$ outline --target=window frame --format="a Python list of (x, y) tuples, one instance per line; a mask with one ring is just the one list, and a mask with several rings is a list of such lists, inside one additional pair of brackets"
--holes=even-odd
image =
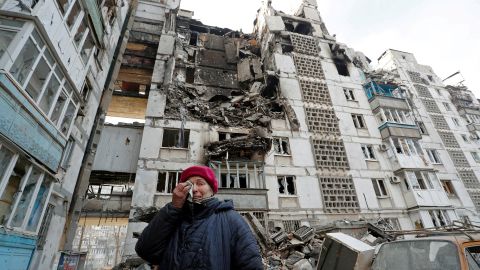
[[(164, 146), (165, 138), (166, 131), (176, 131), (178, 132), (182, 129), (180, 128), (173, 128), (167, 127), (169, 128), (163, 128), (163, 130), (161, 148), (168, 149), (181, 149), (188, 150), (190, 145), (189, 143), (190, 141), (190, 129), (184, 129), (184, 132), (188, 132), (188, 137), (184, 139), (186, 143), (186, 145), (181, 147), (175, 146)], [(176, 144), (177, 146), (180, 141), (180, 138), (174, 138), (177, 140)]]
[[(291, 156), (291, 150), (290, 146), (289, 139), (288, 137), (273, 137), (272, 140), (272, 146), (274, 154), (274, 155), (283, 156)], [(277, 151), (275, 147), (275, 141), (278, 141), (279, 149), (280, 147), (280, 152)], [(286, 144), (286, 151), (283, 146), (283, 145), (284, 141)]]
[(362, 114), (351, 114), (354, 126), (357, 129), (367, 129), (367, 126), (364, 118)]
[(452, 180), (442, 179), (440, 179), (440, 182), (443, 189), (447, 196), (452, 197), (457, 197), (456, 193), (455, 188), (453, 185), (453, 184)]
[(345, 97), (347, 101), (357, 101), (356, 98), (354, 91), (354, 89), (352, 88), (346, 88), (344, 87), (343, 89)]
[[(381, 178), (372, 178), (371, 181), (374, 188), (375, 196), (376, 194), (377, 198), (386, 198), (390, 197), (388, 189), (386, 183), (385, 179)], [(381, 186), (380, 183), (383, 183)], [(383, 189), (382, 187), (383, 185)]]
[[(298, 194), (296, 184), (296, 177), (293, 175), (278, 175), (277, 178), (277, 184), (278, 186), (277, 191), (279, 195), (280, 196), (287, 197), (294, 197), (298, 196)], [(294, 191), (292, 195), (288, 190), (289, 185), (288, 184), (287, 178), (291, 178), (292, 180), (293, 187)], [(284, 192), (281, 192), (280, 189), (280, 182), (284, 182), (283, 183)]]
[[(156, 189), (155, 193), (158, 194), (168, 195), (172, 194), (174, 189), (179, 182), (180, 180), (181, 170), (168, 170), (166, 171), (159, 171), (157, 177), (157, 182)], [(161, 174), (165, 174), (165, 178), (164, 189), (163, 191), (159, 191), (158, 188), (160, 181), (160, 176)], [(174, 185), (171, 185), (172, 189), (170, 193), (169, 191), (170, 183), (170, 175), (172, 174), (175, 173), (175, 181)]]
[(430, 162), (433, 164), (443, 164), (437, 149), (425, 149), (429, 158)]
[[(41, 225), (44, 214), (49, 203), (53, 188), (55, 178), (48, 173), (36, 164), (31, 162), (30, 160), (24, 159), (28, 164), (25, 174), (20, 181), (18, 189), (15, 191), (15, 195), (12, 202), (10, 213), (5, 221), (0, 226), (24, 233), (37, 235)], [(40, 176), (36, 181), (35, 186), (27, 206), (25, 215), (20, 226), (13, 226), (12, 222), (19, 205), (27, 183), (34, 168), (40, 172)], [(45, 201), (40, 214), (38, 222), (33, 230), (27, 230), (28, 223), (33, 213), (33, 209), (39, 194), (40, 187), (44, 181), (46, 181), (48, 188), (47, 186)], [(0, 148), (4, 147), (9, 150), (14, 154), (10, 161), (10, 163), (1, 179), (0, 186), (0, 198), (2, 197), (5, 191), (16, 164), (20, 159), (20, 154), (0, 142)]]
[[(18, 43), (15, 51), (11, 53), (12, 58), (10, 62), (5, 65), (5, 69), (12, 79), (20, 85), (20, 90), (26, 98), (30, 100), (36, 107), (40, 113), (44, 115), (47, 120), (56, 127), (60, 134), (66, 138), (69, 136), (81, 103), (78, 97), (79, 93), (72, 85), (62, 69), (61, 64), (53, 55), (37, 28), (31, 23), (25, 23), (22, 38)], [(39, 51), (23, 83), (20, 83), (11, 72), (15, 62), (26, 45), (29, 39)], [(49, 69), (48, 74), (39, 91), (38, 97), (34, 98), (28, 93), (26, 89), (41, 59), (46, 62)], [(51, 104), (49, 104), (48, 111), (44, 111), (41, 107), (41, 103), (45, 97), (46, 91), (51, 79), (55, 78), (59, 84), (53, 96)], [(61, 128), (69, 103), (73, 103), (74, 108), (69, 126), (63, 133)], [(65, 103), (59, 115), (56, 123), (51, 118), (62, 93), (66, 96)], [(38, 42), (36, 38), (40, 39)]]
[(361, 147), (365, 160), (370, 161), (377, 161), (377, 159), (375, 151), (373, 145), (369, 144), (361, 144)]

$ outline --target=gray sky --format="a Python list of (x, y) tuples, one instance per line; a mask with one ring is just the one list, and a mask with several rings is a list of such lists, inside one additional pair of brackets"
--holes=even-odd
[[(405, 0), (397, 1), (375, 0), (317, 0), (319, 4), (319, 11), (331, 34), (336, 34), (338, 41), (366, 54), (372, 61), (373, 66), (377, 63), (377, 59), (386, 49), (390, 48), (413, 53), (420, 64), (430, 65), (441, 79), (453, 73), (460, 70), (467, 86), (480, 98), (480, 21), (477, 17), (480, 12), (480, 0)], [(261, 6), (262, 0), (181, 0), (181, 8), (195, 11), (194, 18), (201, 20), (204, 24), (230, 28), (248, 33), (252, 31), (257, 9)], [(299, 7), (300, 0), (273, 0), (274, 8), (291, 14)], [(454, 83), (462, 79), (458, 76), (447, 82)]]

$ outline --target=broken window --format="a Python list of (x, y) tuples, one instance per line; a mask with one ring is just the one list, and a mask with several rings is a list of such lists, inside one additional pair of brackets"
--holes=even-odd
[(384, 179), (371, 179), (375, 193), (377, 197), (387, 197), (388, 195)]
[(284, 137), (277, 137), (272, 139), (274, 140), (272, 141), (273, 145), (274, 152), (275, 154), (286, 155), (290, 155), (290, 151), (288, 138)]
[(424, 135), (428, 135), (428, 134), (425, 124), (421, 121), (417, 121), (416, 123), (419, 128), (421, 134)]
[(445, 108), (447, 111), (451, 111), (450, 105), (446, 102), (443, 102), (443, 104)]
[(435, 149), (426, 149), (427, 154), (430, 160), (433, 164), (440, 164), (442, 163), (437, 150)]
[(0, 58), (2, 57), (5, 52), (6, 52), (9, 45), (15, 36), (16, 34), (16, 32), (8, 30), (5, 30), (0, 28)]
[(71, 29), (74, 25), (81, 12), (81, 8), (78, 2), (79, 1), (75, 1), (72, 8), (70, 10), (66, 22), (70, 30)]
[(41, 57), (34, 71), (29, 80), (25, 90), (30, 96), (33, 100), (37, 101), (38, 98), (41, 93), (43, 86), (43, 85), (47, 80), (47, 76), (48, 76), (50, 72), (50, 68), (46, 61), (45, 62), (45, 58)]
[(356, 99), (355, 100), (354, 90), (349, 88), (343, 88), (344, 94), (346, 98), (346, 100), (351, 101), (355, 101)]
[(32, 168), (29, 173), (26, 174), (27, 179), (26, 183), (23, 187), (22, 193), (18, 202), (17, 203), (16, 209), (11, 222), (11, 226), (16, 227), (23, 227), (23, 223), (25, 218), (31, 201), (34, 197), (36, 191), (36, 187), (42, 175), (41, 171), (36, 168)]
[(50, 117), (51, 121), (56, 125), (58, 124), (62, 114), (68, 98), (66, 92), (64, 91), (62, 91), (59, 96), (55, 104), (54, 108)]
[(334, 59), (334, 63), (336, 67), (338, 74), (344, 76), (350, 76), (349, 74), (348, 67), (346, 61), (338, 59)]
[(69, 103), (69, 104), (65, 113), (62, 121), (60, 127), (60, 131), (61, 131), (63, 135), (67, 136), (71, 126), (73, 120), (76, 115), (77, 109), (75, 104), (73, 100)]
[(180, 175), (181, 172), (177, 171), (166, 171), (164, 172), (160, 172), (159, 171), (156, 191), (160, 193), (167, 194), (171, 194), (178, 183), (178, 182)]
[(36, 232), (39, 225), (40, 219), (45, 205), (46, 205), (49, 192), (50, 186), (53, 182), (53, 179), (49, 176), (45, 175), (40, 187), (37, 192), (36, 197), (32, 203), (31, 208), (31, 212), (30, 216), (27, 221), (26, 226), (26, 230), (32, 232)]
[(461, 136), (464, 142), (469, 142), (467, 136), (468, 135), (462, 134), (461, 135)]
[(33, 69), (33, 66), (39, 54), (39, 50), (31, 38), (29, 38), (19, 54), (16, 59), (13, 65), (10, 69), (10, 72), (15, 79), (22, 85), (26, 82), (27, 78)]
[(61, 13), (64, 15), (68, 9), (70, 2), (72, 2), (72, 0), (56, 0), (56, 2)]
[(472, 157), (473, 157), (476, 162), (480, 162), (480, 155), (476, 152), (471, 152)]
[(53, 215), (55, 206), (52, 204), (48, 204), (39, 230), (37, 244), (37, 249), (42, 251), (45, 244), (48, 231)]
[(371, 145), (361, 145), (361, 148), (363, 153), (366, 160), (376, 160), (375, 154), (374, 153), (373, 146)]
[(71, 137), (70, 137), (64, 150), (60, 166), (65, 169), (67, 169), (69, 166), (75, 143), (74, 139)]
[[(0, 224), (4, 224), (5, 220), (7, 216), (10, 211), (13, 201), (13, 196), (18, 188), (19, 181), (12, 183), (12, 181), (8, 182), (6, 190), (0, 200)], [(14, 154), (4, 146), (0, 146), (0, 182), (6, 181), (5, 177), (7, 173), (7, 169), (11, 163), (13, 158)]]
[(8, 180), (7, 184), (0, 199), (0, 217), (2, 224), (6, 223), (9, 216), (12, 212), (14, 205), (15, 199), (18, 192), (23, 179), (26, 175), (30, 167), (28, 163), (23, 158), (17, 161), (15, 166), (10, 175), (6, 175)]
[(74, 36), (74, 41), (77, 48), (80, 48), (81, 42), (83, 39), (85, 33), (87, 29), (87, 25), (88, 25), (86, 21), (86, 17), (84, 17), (84, 18), (81, 22)]
[(44, 113), (48, 115), (54, 103), (54, 100), (60, 88), (60, 83), (56, 76), (52, 74), (48, 82), (41, 98), (38, 105), (42, 110)]
[(88, 33), (86, 38), (83, 44), (83, 47), (81, 51), (81, 56), (84, 64), (86, 65), (88, 61), (93, 50), (94, 50), (95, 44), (91, 35), (91, 33)]
[(81, 96), (82, 94), (82, 99), (86, 104), (87, 102), (89, 97), (92, 91), (92, 87), (90, 83), (88, 77), (85, 81), (84, 85), (82, 89)]
[(295, 181), (295, 177), (293, 176), (278, 176), (277, 178), (278, 186), (278, 190), (280, 194), (289, 195), (296, 195)]
[(443, 189), (447, 195), (448, 196), (456, 196), (455, 194), (455, 190), (454, 188), (451, 180), (440, 180), (441, 184), (443, 188)]
[(404, 151), (402, 147), (398, 138), (392, 138), (392, 142), (394, 147), (396, 151), (396, 153), (400, 154), (404, 154)]
[(454, 122), (455, 126), (458, 126), (456, 127), (460, 126), (459, 120), (458, 119), (453, 117), (452, 120)]
[(352, 114), (352, 118), (354, 123), (354, 126), (358, 129), (365, 129), (366, 127), (363, 116), (358, 114)]
[(189, 130), (183, 129), (164, 129), (164, 132), (162, 142), (162, 147), (167, 147), (184, 148), (188, 148), (189, 138)]

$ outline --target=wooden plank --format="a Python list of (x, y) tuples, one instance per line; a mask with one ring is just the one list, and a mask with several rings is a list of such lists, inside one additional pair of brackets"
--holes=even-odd
[(151, 83), (151, 79), (153, 71), (150, 69), (133, 68), (129, 67), (122, 66), (119, 72), (117, 79), (118, 80), (137, 83), (141, 84), (148, 85)]
[(145, 119), (145, 112), (147, 105), (148, 99), (144, 98), (117, 96), (113, 95), (112, 100), (107, 112), (107, 116), (118, 117), (130, 118), (141, 119)]

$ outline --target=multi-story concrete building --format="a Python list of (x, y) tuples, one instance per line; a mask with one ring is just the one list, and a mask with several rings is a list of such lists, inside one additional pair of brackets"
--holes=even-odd
[(431, 228), (447, 225), (454, 220), (479, 221), (476, 207), (479, 207), (478, 137), (476, 125), (478, 101), (468, 92), (470, 104), (462, 103), (465, 89), (445, 87), (429, 67), (418, 64), (412, 54), (388, 49), (379, 59), (379, 66), (374, 70), (370, 66), (368, 58), (336, 40), (328, 31), (318, 11), (316, 0), (305, 0), (293, 16), (272, 8), (269, 0), (258, 10), (253, 35), (219, 27), (208, 26), (193, 18), (193, 12), (180, 9), (179, 1), (154, 1), (139, 0), (133, 12), (133, 23), (129, 25), (128, 40), (106, 120), (114, 124), (104, 126), (101, 139), (92, 144), (97, 153), (90, 172), (81, 179), (83, 187), (78, 194), (87, 194), (80, 216), (103, 218), (129, 218), (123, 259), (135, 259), (135, 237), (146, 225), (144, 214), (169, 202), (181, 170), (193, 164), (204, 164), (214, 168), (220, 183), (218, 197), (232, 199), (238, 211), (252, 214), (267, 228), (281, 227), (288, 231), (303, 225), (324, 225), (339, 219), (384, 220), (396, 229)]
[(63, 249), (64, 229), (68, 216), (80, 169), (105, 86), (109, 84), (110, 68), (129, 8), (129, 1), (58, 0), (52, 1), (32, 1), (0, 0), (0, 7), (0, 228), (0, 259), (3, 269), (51, 269), (57, 267)]

